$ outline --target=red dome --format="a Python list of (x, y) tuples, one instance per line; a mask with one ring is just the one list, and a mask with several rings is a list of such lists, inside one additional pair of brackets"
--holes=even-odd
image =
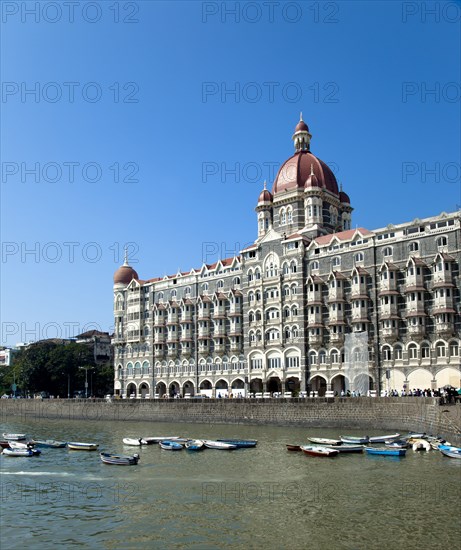
[(258, 199), (258, 203), (268, 202), (272, 203), (273, 201), (273, 197), (271, 193), (266, 189), (264, 189), (260, 194)]
[(304, 189), (309, 179), (310, 186), (314, 186), (314, 178), (311, 177), (311, 165), (313, 170), (318, 186), (324, 188), (338, 196), (339, 194), (338, 185), (335, 176), (328, 166), (309, 151), (298, 151), (281, 166), (274, 182), (272, 190), (273, 195), (283, 192), (298, 189)]
[(350, 204), (350, 199), (348, 195), (343, 191), (340, 191), (339, 195), (340, 199), (341, 202), (344, 203)]
[(302, 120), (300, 120), (296, 126), (294, 131), (295, 135), (297, 132), (309, 132), (309, 129), (306, 123)]
[(118, 268), (113, 277), (114, 284), (122, 284), (127, 285), (134, 279), (138, 279), (138, 275), (136, 271), (131, 267), (127, 265), (123, 265)]

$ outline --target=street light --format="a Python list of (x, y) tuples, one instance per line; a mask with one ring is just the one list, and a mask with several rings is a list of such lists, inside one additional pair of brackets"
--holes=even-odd
[[(67, 387), (67, 397), (69, 400), (70, 396), (70, 373), (67, 373), (68, 382)], [(60, 373), (63, 374), (67, 374), (64, 372)]]
[(89, 397), (88, 396), (88, 385), (87, 374), (88, 370), (92, 370), (92, 367), (86, 367), (82, 366), (78, 368), (80, 369), (84, 369), (85, 371), (85, 398)]

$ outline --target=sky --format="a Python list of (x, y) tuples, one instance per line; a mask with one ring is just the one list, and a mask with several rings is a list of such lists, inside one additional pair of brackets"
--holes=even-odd
[(126, 245), (130, 262), (143, 280), (184, 271), (234, 255), (254, 241), (258, 233), (254, 209), (265, 179), (271, 189), (278, 166), (293, 154), (292, 134), (301, 112), (312, 133), (311, 151), (330, 165), (354, 206), (352, 226), (372, 229), (454, 211), (461, 207), (460, 160), (460, 2), (373, 1), (277, 2), (112, 1), (84, 2), (1, 2), (0, 70), (2, 83), (0, 109), (1, 199), (1, 345), (55, 337), (70, 337), (88, 329), (113, 330), (112, 274), (123, 262), (123, 250)]

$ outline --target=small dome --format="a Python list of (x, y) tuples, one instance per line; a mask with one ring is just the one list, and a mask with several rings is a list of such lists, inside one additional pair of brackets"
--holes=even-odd
[(128, 265), (123, 265), (118, 268), (113, 277), (114, 284), (122, 284), (127, 285), (134, 279), (138, 279), (138, 275), (136, 271), (132, 267)]
[(296, 126), (294, 132), (295, 134), (299, 132), (309, 132), (309, 129), (306, 123), (302, 120), (300, 120)]
[(258, 200), (258, 204), (263, 203), (272, 203), (273, 201), (273, 197), (271, 193), (266, 189), (262, 189), (264, 190), (260, 193)]
[(348, 195), (343, 191), (341, 190), (339, 194), (340, 201), (343, 203), (351, 204), (350, 203), (350, 199)]

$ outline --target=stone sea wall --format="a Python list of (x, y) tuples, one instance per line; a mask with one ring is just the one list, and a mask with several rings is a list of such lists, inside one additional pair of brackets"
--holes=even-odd
[(439, 398), (361, 398), (274, 399), (219, 399), (185, 400), (174, 399), (164, 400), (114, 400), (110, 402), (103, 400), (48, 400), (0, 399), (0, 416), (2, 423), (13, 419), (32, 420), (48, 419), (77, 420), (135, 421), (242, 424), (264, 424), (326, 428), (357, 429), (363, 431), (375, 429), (389, 431), (420, 431), (445, 437), (454, 444), (461, 445), (461, 404), (440, 404)]

